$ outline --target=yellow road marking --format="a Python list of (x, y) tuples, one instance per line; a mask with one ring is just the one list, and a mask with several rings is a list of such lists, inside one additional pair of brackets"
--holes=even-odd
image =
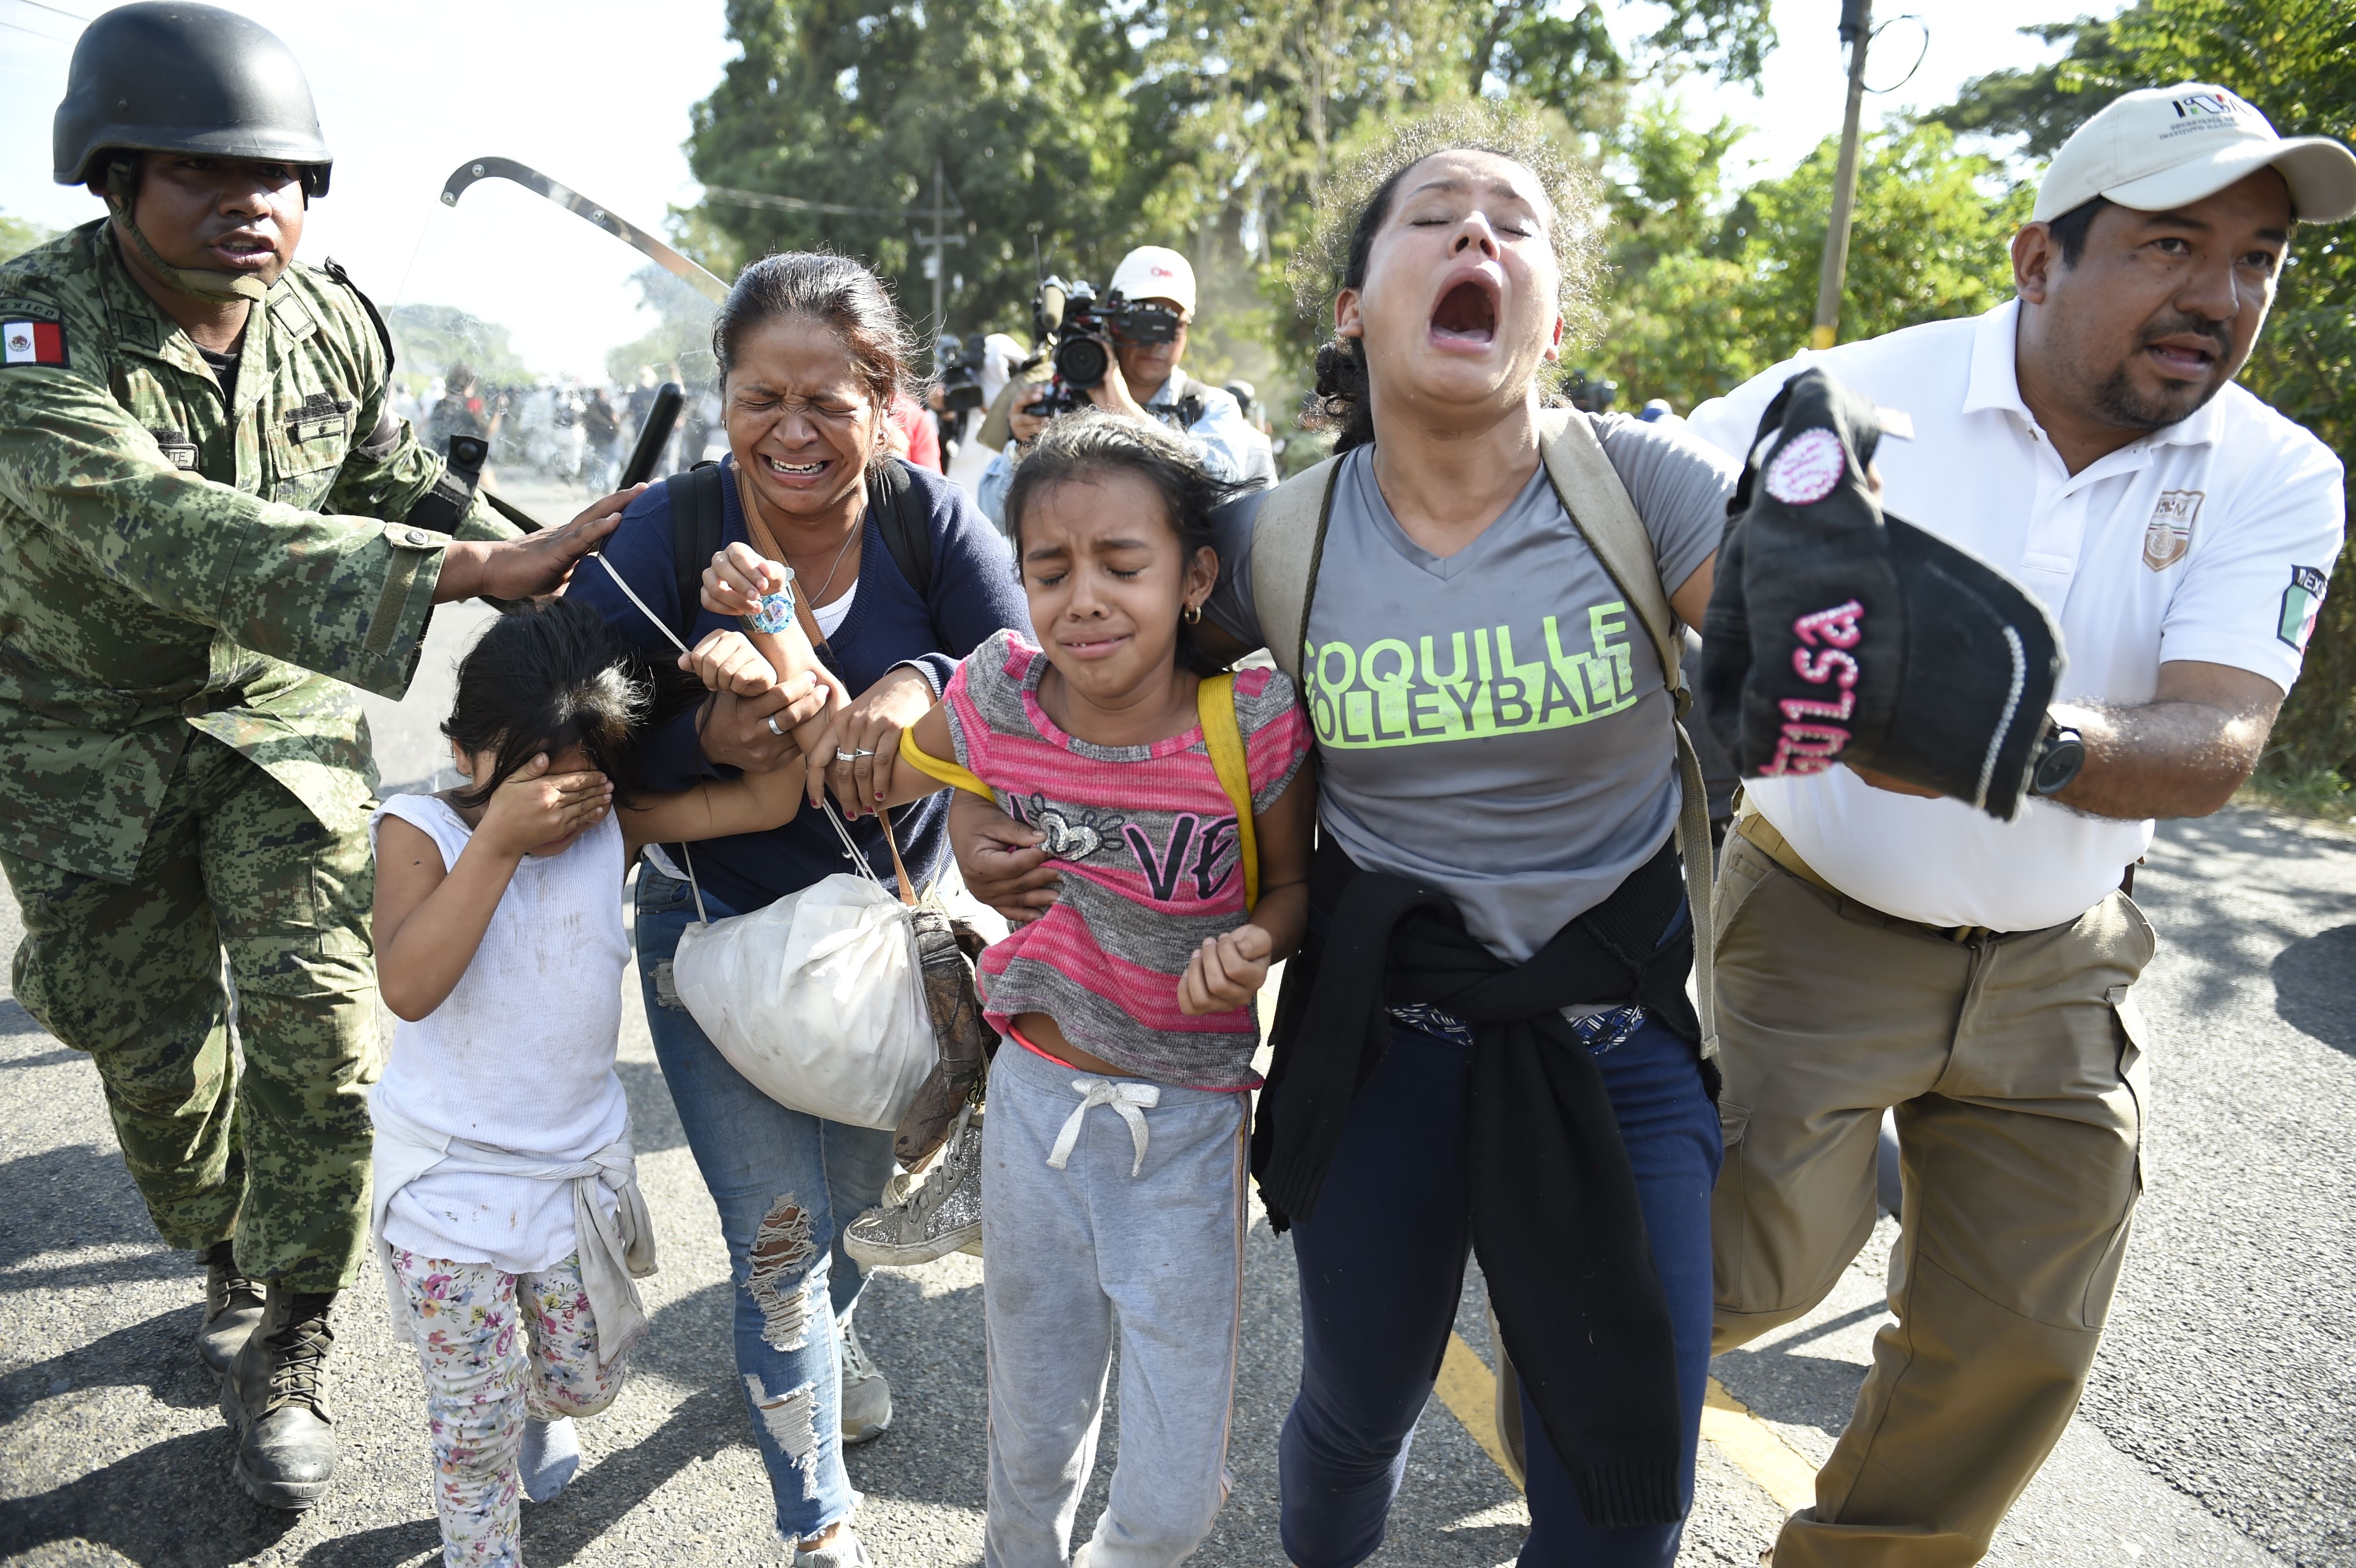
[[(1794, 1511), (1815, 1504), (1816, 1469), (1714, 1379), (1708, 1381), (1700, 1434), (1784, 1510)], [(1434, 1392), (1504, 1474), (1511, 1475), (1494, 1423), (1494, 1376), (1462, 1336), (1451, 1333)]]
[(1794, 1449), (1713, 1378), (1708, 1381), (1701, 1418), (1700, 1434), (1788, 1512), (1814, 1506), (1815, 1499), (1816, 1467)]
[(1434, 1390), (1441, 1401), (1510, 1480), (1512, 1474), (1494, 1417), (1495, 1376), (1461, 1336), (1451, 1332)]

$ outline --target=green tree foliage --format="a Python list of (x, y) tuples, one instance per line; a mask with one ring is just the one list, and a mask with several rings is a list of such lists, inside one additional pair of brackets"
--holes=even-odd
[[(1959, 128), (2022, 135), (2031, 152), (2049, 151), (2120, 91), (2196, 80), (2225, 86), (2258, 106), (2284, 135), (2351, 136), (2356, 125), (2356, 3), (2347, 0), (2143, 0), (2107, 24), (2083, 19), (2065, 29), (2072, 46), (2062, 59), (2039, 72), (2001, 73), (1969, 83), (1943, 117)], [(2253, 391), (2311, 430), (2345, 460), (2356, 448), (2356, 239), (2344, 225), (2304, 226), (2295, 233), (2272, 314), (2241, 379)], [(2265, 767), (2277, 777), (2305, 779), (2332, 769), (2343, 781), (2356, 778), (2356, 560), (2343, 551), (2302, 675), (2276, 728)]]
[(54, 231), (30, 220), (0, 212), (0, 261), (4, 261), (46, 242), (54, 236)]
[[(1603, 361), (1631, 402), (1664, 396), (1681, 410), (1724, 391), (1804, 347), (1812, 325), (1837, 147), (1830, 138), (1788, 176), (1751, 186), (1713, 223), (1721, 206), (1714, 169), (1736, 133), (1730, 125), (1694, 131), (1656, 107), (1632, 116), (1614, 197), (1616, 275)], [(1921, 323), (1983, 312), (2010, 295), (2008, 240), (2029, 212), (2030, 192), (2011, 187), (1995, 159), (1958, 150), (1944, 125), (1893, 127), (1864, 140), (1840, 326), (1844, 340), (1873, 336)]]
[(1393, 0), (1377, 6), (1327, 0), (1151, 0), (1139, 12), (1148, 77), (1160, 94), (1161, 112), (1141, 119), (1131, 143), (1162, 142), (1181, 153), (1173, 165), (1175, 200), (1160, 215), (1166, 226), (1231, 237), (1235, 252), (1255, 268), (1281, 348), (1303, 363), (1324, 327), (1292, 312), (1285, 268), (1308, 234), (1317, 197), (1330, 171), (1399, 118), (1474, 92), (1510, 91), (1554, 109), (1570, 134), (1616, 128), (1633, 87), (1700, 70), (1728, 80), (1754, 80), (1774, 37), (1764, 0), (1678, 0), (1641, 12), (1651, 27), (1623, 50), (1608, 24), (1635, 10), (1549, 0)]
[(1997, 71), (1967, 82), (1955, 102), (1933, 112), (1929, 117), (1958, 133), (2021, 137), (2021, 152), (2039, 160), (2049, 158), (2083, 121), (2122, 90), (2147, 84), (2131, 80), (2133, 69), (2112, 38), (2110, 22), (2083, 16), (2074, 21), (2046, 24), (2020, 30), (2047, 45), (2067, 45), (2062, 57), (2033, 68)]
[(743, 51), (694, 115), (689, 149), (691, 170), (706, 186), (869, 210), (836, 212), (766, 208), (706, 198), (683, 235), (722, 275), (768, 251), (823, 247), (862, 258), (891, 280), (913, 319), (929, 315), (932, 286), (912, 238), (929, 222), (903, 209), (930, 208), (936, 160), (963, 216), (948, 224), (964, 244), (948, 251), (948, 271), (961, 282), (945, 303), (955, 330), (1027, 329), (1035, 238), (1048, 270), (1103, 280), (1162, 178), (1164, 152), (1130, 146), (1130, 111), (1123, 97), (1138, 64), (1126, 30), (1110, 10), (1073, 0), (729, 0), (726, 25)]
[[(1843, 339), (1869, 338), (1925, 322), (1982, 313), (2011, 295), (2008, 241), (2029, 214), (2030, 192), (2008, 187), (2000, 165), (1987, 156), (1958, 152), (1944, 127), (1926, 125), (1887, 131), (1863, 143), (1839, 328)], [(1837, 142), (1829, 138), (1788, 176), (1752, 187), (1729, 218), (1729, 232), (1739, 239), (1746, 279), (1747, 326), (1771, 344), (1803, 345), (1812, 326), (1837, 159)]]
[[(953, 330), (1028, 329), (1034, 237), (1047, 270), (1103, 283), (1118, 257), (1135, 243), (1169, 243), (1194, 259), (1204, 295), (1189, 365), (1200, 375), (1251, 375), (1281, 408), (1317, 335), (1294, 315), (1283, 277), (1329, 170), (1398, 117), (1475, 91), (1521, 91), (1558, 108), (1569, 132), (1615, 125), (1628, 88), (1692, 70), (1752, 80), (1773, 40), (1766, 0), (728, 0), (728, 28), (744, 51), (694, 117), (690, 164), (707, 187), (849, 208), (925, 208), (936, 158), (962, 212), (945, 313)], [(913, 315), (928, 314), (932, 293), (913, 240), (923, 220), (902, 215), (753, 207), (710, 196), (678, 223), (682, 245), (721, 272), (768, 250), (825, 244), (862, 258), (889, 276)], [(1606, 25), (1624, 12), (1645, 28), (1623, 47)]]
[(1625, 50), (1614, 39), (1604, 7), (1591, 0), (1567, 10), (1550, 0), (1491, 0), (1468, 19), (1471, 91), (1497, 80), (1555, 110), (1577, 129), (1606, 134), (1616, 129), (1623, 89), (1694, 71), (1728, 82), (1755, 82), (1776, 39), (1766, 0), (1668, 0), (1647, 10), (1654, 26)]

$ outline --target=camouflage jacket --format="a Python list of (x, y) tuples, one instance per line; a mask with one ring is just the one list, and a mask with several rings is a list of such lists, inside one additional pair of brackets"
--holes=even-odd
[[(211, 734), (263, 766), (333, 830), (360, 827), (376, 782), (364, 719), (345, 683), (397, 698), (413, 675), (447, 537), (399, 521), (436, 483), (444, 466), (391, 411), (388, 354), (354, 292), (299, 263), (249, 314), (236, 387), (226, 396), (191, 341), (126, 272), (103, 219), (0, 265), (0, 851), (76, 873), (129, 882), (190, 732)], [(458, 537), (513, 537), (477, 496)]]

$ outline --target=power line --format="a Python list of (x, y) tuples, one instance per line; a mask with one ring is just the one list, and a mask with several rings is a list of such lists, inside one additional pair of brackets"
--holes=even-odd
[(83, 23), (88, 24), (92, 18), (54, 5), (45, 3), (45, 0), (18, 0), (18, 3), (59, 15)]
[(707, 200), (757, 208), (835, 215), (929, 219), (932, 227), (928, 235), (920, 229), (914, 237), (916, 247), (931, 251), (929, 259), (934, 304), (931, 326), (935, 334), (941, 330), (946, 267), (944, 248), (966, 244), (965, 235), (948, 233), (944, 220), (965, 216), (961, 206), (945, 187), (944, 171), (937, 157), (933, 174), (933, 201), (931, 207), (875, 208), (837, 204), (722, 187), (704, 187), (704, 196)]

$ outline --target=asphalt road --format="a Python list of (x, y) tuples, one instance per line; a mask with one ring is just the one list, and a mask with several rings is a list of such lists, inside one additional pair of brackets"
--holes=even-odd
[[(2140, 994), (2157, 1039), (2148, 1189), (2111, 1332), (2086, 1401), (2057, 1456), (2016, 1509), (1989, 1561), (2003, 1564), (2356, 1564), (2356, 1379), (2347, 1346), (2356, 1338), (2356, 1155), (2344, 1133), (2356, 1107), (2356, 837), (2241, 808), (2165, 830), (2137, 888), (2165, 942)], [(159, 1250), (117, 1157), (91, 1065), (0, 1002), (0, 1554), (26, 1563), (284, 1564), (355, 1568), (435, 1560), (422, 1402), (411, 1352), (391, 1342), (371, 1279), (346, 1300), (333, 1363), (345, 1477), (327, 1503), (299, 1518), (257, 1509), (230, 1481), (230, 1444), (190, 1344), (202, 1289), (193, 1259)], [(584, 1426), (585, 1469), (563, 1498), (525, 1512), (527, 1554), (535, 1564), (783, 1563), (727, 1349), (727, 1278), (715, 1223), (653, 1061), (633, 988), (620, 1056), (663, 1261), (648, 1294), (655, 1328), (616, 1407)], [(980, 1262), (959, 1256), (916, 1271), (879, 1270), (861, 1311), (862, 1336), (898, 1393), (894, 1429), (849, 1460), (872, 1552), (891, 1568), (978, 1563), (983, 1490)], [(1725, 1386), (1806, 1461), (1821, 1461), (1849, 1409), (1877, 1325), (1888, 1225), (1818, 1313), (1715, 1367)], [(1274, 1441), (1295, 1377), (1299, 1324), (1289, 1244), (1257, 1222), (1250, 1234), (1244, 1358), (1231, 1457), (1237, 1488), (1200, 1563), (1276, 1565)], [(1427, 1414), (1380, 1565), (1469, 1568), (1512, 1562), (1527, 1519), (1515, 1491), (1457, 1420), (1436, 1402)], [(1781, 1512), (1746, 1472), (1708, 1444), (1683, 1564), (1754, 1564)], [(430, 776), (449, 663), (480, 613), (445, 609), (409, 703), (370, 705), (388, 786)], [(1468, 1282), (1459, 1331), (1485, 1358), (1478, 1276)], [(20, 936), (14, 905), (0, 898), (0, 952)], [(1081, 1527), (1102, 1504), (1103, 1464)]]

